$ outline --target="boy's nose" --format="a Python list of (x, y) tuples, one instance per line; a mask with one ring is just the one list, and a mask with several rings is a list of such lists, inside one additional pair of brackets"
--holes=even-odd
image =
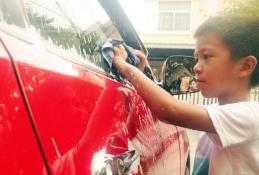
[(201, 73), (201, 67), (199, 63), (200, 62), (198, 62), (194, 65), (193, 70), (196, 75)]

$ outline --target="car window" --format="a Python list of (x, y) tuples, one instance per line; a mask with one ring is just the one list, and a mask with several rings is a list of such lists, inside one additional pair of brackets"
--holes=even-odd
[(87, 0), (89, 1), (81, 0), (25, 0), (25, 8), (30, 23), (41, 38), (44, 44), (47, 49), (75, 60), (83, 62), (87, 61), (104, 70), (105, 65), (99, 53), (95, 51), (96, 46), (102, 44), (109, 38), (113, 38), (122, 40), (121, 36), (108, 17), (105, 12), (96, 0)]
[(2, 23), (6, 23), (6, 24), (15, 26), (20, 28), (24, 28), (26, 27), (25, 23), (25, 19), (23, 18), (21, 14), (23, 9), (20, 7), (22, 7), (20, 1), (16, 0), (0, 0), (0, 22)]

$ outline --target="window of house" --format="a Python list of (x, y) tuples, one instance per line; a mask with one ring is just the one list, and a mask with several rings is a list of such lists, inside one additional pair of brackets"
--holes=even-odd
[(191, 8), (191, 1), (163, 1), (159, 2), (159, 26), (158, 30), (161, 31), (190, 31)]
[(88, 63), (105, 71), (105, 64), (99, 53), (94, 50), (99, 45), (103, 44), (108, 38), (122, 39), (119, 33), (112, 23), (107, 15), (100, 5), (97, 0), (87, 0), (89, 1), (81, 0), (25, 0), (25, 9), (30, 23), (41, 39), (44, 45), (47, 50), (74, 61), (79, 62)]

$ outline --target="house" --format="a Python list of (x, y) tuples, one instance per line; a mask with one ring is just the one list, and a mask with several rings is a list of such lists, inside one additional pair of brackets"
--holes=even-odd
[(220, 4), (220, 0), (143, 0), (144, 7), (143, 12), (143, 19), (141, 27), (139, 30), (141, 34), (141, 37), (146, 47), (148, 48), (149, 52), (150, 63), (155, 73), (159, 79), (160, 70), (162, 62), (170, 55), (193, 55), (194, 48), (194, 44), (193, 33), (199, 24), (203, 21), (209, 16), (213, 14), (218, 11)]

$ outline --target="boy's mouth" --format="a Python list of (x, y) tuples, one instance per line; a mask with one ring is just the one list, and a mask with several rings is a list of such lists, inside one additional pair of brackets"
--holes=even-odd
[(206, 83), (206, 81), (201, 79), (196, 79), (197, 85), (200, 89), (201, 85)]
[(197, 82), (200, 83), (205, 83), (205, 80), (196, 79)]

